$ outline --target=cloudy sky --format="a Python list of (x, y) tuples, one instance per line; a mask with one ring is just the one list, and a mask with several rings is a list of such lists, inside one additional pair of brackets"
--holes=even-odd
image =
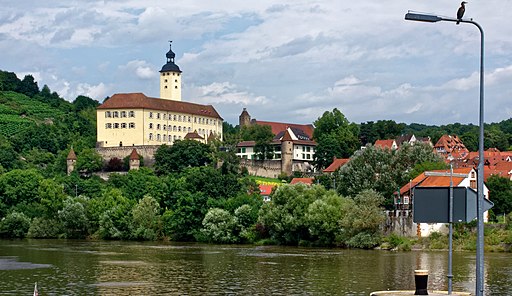
[[(141, 92), (154, 97), (159, 97), (159, 71), (166, 61), (165, 56), (171, 39), (177, 62), (183, 72), (183, 100), (214, 105), (224, 119), (233, 124), (238, 124), (238, 116), (245, 106), (253, 118), (262, 120), (301, 123), (312, 123), (327, 110), (340, 109), (349, 121), (357, 123), (387, 119), (408, 123), (440, 124), (478, 122), (480, 42), (479, 30), (471, 24), (456, 25), (450, 22), (424, 23), (405, 21), (404, 16), (408, 10), (434, 13), (453, 18), (460, 2), (455, 0), (375, 0), (353, 1), (311, 0), (276, 1), (192, 0), (182, 1), (130, 0), (78, 1), (0, 0), (0, 69), (17, 73), (20, 78), (32, 73), (41, 87), (45, 84), (71, 102), (79, 95), (86, 95), (100, 101), (114, 93)], [(469, 0), (465, 17), (476, 20), (485, 29), (485, 122), (496, 122), (512, 118), (512, 0)]]

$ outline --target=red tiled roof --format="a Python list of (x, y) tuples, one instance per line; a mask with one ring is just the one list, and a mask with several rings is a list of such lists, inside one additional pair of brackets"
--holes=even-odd
[(194, 103), (178, 101), (156, 98), (148, 97), (142, 93), (121, 93), (119, 94), (115, 94), (107, 100), (101, 105), (96, 108), (99, 109), (136, 109), (140, 108), (176, 112), (212, 117), (222, 119), (215, 109), (212, 105), (203, 105)]
[(137, 153), (135, 148), (133, 149), (132, 150), (132, 151), (129, 157), (130, 160), (137, 160), (139, 159), (139, 155)]
[[(428, 175), (428, 173), (444, 173), (448, 174), (451, 172), (448, 170), (434, 170), (432, 171), (424, 172), (412, 180), (408, 183), (401, 187), (400, 194), (404, 194), (410, 190), (410, 188), (419, 187), (444, 187), (450, 185), (450, 176), (438, 176)], [(469, 175), (472, 169), (473, 168), (454, 168), (453, 171), (454, 174), (465, 174)], [(466, 177), (452, 177), (454, 186), (456, 186), (462, 182)]]
[(376, 141), (374, 146), (376, 146), (386, 148), (392, 149), (394, 143), (396, 146), (396, 144), (395, 140), (391, 139), (387, 139), (389, 140), (378, 140)]
[(293, 140), (288, 130), (286, 130), (281, 140), (282, 141), (293, 141)]
[(313, 125), (309, 124), (297, 124), (285, 123), (275, 122), (265, 121), (255, 120), (255, 123), (259, 125), (266, 125), (271, 127), (272, 131), (273, 134), (276, 135), (280, 132), (286, 130), (288, 127), (300, 129), (304, 131), (309, 137), (310, 138), (312, 138), (314, 129)]
[(313, 178), (293, 178), (290, 183), (290, 184), (294, 184), (301, 183), (308, 185), (312, 185), (313, 183)]
[(347, 163), (350, 159), (346, 158), (340, 158), (342, 159), (335, 158), (331, 164), (325, 169), (322, 171), (325, 173), (330, 173), (334, 172), (341, 167)]
[(274, 187), (274, 185), (267, 185), (259, 184), (260, 194), (261, 195), (267, 196), (270, 195)]
[(186, 134), (184, 138), (187, 139), (199, 139), (203, 140), (204, 138), (201, 136), (195, 131), (194, 132), (190, 132)]

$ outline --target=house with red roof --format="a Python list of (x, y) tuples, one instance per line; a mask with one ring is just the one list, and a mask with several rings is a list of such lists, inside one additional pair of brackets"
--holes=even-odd
[[(293, 171), (304, 172), (313, 172), (315, 169), (313, 165), (315, 150), (317, 143), (312, 140), (313, 126), (309, 125), (264, 121), (252, 120), (245, 107), (239, 117), (239, 126), (255, 125), (261, 125), (270, 126), (274, 137), (270, 144), (273, 146), (273, 158), (265, 160), (267, 162), (279, 162), (280, 170), (291, 176)], [(237, 156), (245, 160), (242, 165), (246, 167), (256, 165), (261, 166), (261, 164), (255, 164), (254, 161), (258, 161), (258, 156), (255, 150), (256, 141), (244, 141), (237, 144)], [(275, 171), (271, 173), (270, 177), (274, 177), (280, 173)], [(272, 165), (267, 166), (276, 168), (276, 164)]]
[[(453, 173), (449, 170), (436, 170), (424, 172), (401, 187), (398, 193), (395, 197), (395, 206), (400, 209), (412, 210), (412, 206), (414, 202), (414, 192), (415, 188), (428, 187), (450, 187), (450, 180), (452, 181), (454, 187), (469, 187), (476, 190), (477, 186), (477, 173), (475, 169), (471, 168), (454, 168)], [(439, 223), (420, 223), (419, 232), (419, 236), (426, 236), (435, 231), (446, 231), (445, 224)], [(489, 199), (489, 189), (484, 185), (484, 198)], [(483, 221), (487, 221), (488, 216), (486, 211)]]
[(348, 158), (341, 158), (339, 159), (335, 157), (332, 163), (326, 168), (323, 171), (323, 173), (331, 174), (343, 166), (347, 163), (348, 163), (350, 159)]
[(444, 135), (440, 137), (440, 138), (434, 146), (434, 151), (438, 154), (442, 156), (446, 159), (451, 158), (460, 160), (465, 159), (469, 156), (469, 150), (465, 146), (460, 138), (456, 135)]
[(271, 200), (270, 196), (272, 192), (272, 191), (275, 187), (276, 186), (272, 185), (259, 184), (260, 194), (264, 202), (268, 202)]
[(383, 148), (387, 149), (394, 150), (398, 149), (398, 146), (395, 140), (393, 139), (389, 139), (385, 140), (376, 140), (376, 141), (374, 145), (376, 147)]

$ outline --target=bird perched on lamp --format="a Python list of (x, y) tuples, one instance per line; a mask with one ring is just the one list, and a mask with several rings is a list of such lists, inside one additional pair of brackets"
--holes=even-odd
[(460, 3), (462, 4), (461, 5), (457, 11), (457, 20), (456, 24), (458, 25), (463, 16), (465, 12), (465, 4), (469, 3), (465, 1), (464, 1)]

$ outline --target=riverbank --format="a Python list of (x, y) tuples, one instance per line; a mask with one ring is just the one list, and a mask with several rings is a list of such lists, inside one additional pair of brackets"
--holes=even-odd
[[(448, 250), (448, 235), (435, 232), (428, 237), (424, 238), (414, 238), (402, 237), (395, 235), (391, 235), (383, 238), (382, 242), (378, 249), (405, 251), (414, 250)], [(484, 248), (486, 252), (512, 252), (512, 223), (491, 223), (484, 226)], [(475, 223), (465, 223), (463, 224), (454, 224), (453, 243), (453, 250), (458, 251), (476, 251), (477, 232)]]

